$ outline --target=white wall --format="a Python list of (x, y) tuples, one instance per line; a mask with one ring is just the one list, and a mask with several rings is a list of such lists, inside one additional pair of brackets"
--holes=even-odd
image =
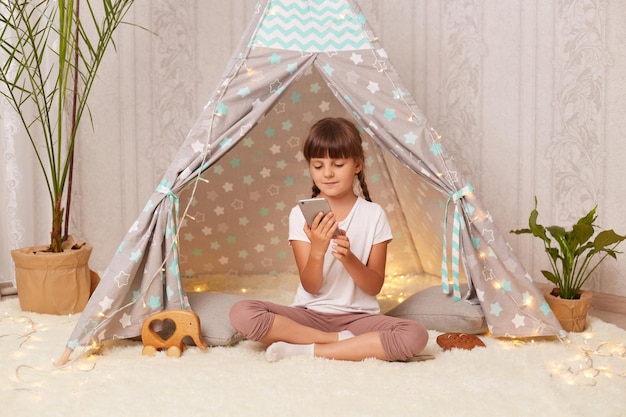
[[(625, 206), (626, 143), (620, 133), (626, 130), (626, 25), (626, 3), (621, 0), (481, 0), (360, 0), (360, 4), (382, 43), (428, 118), (454, 145), (454, 154), (502, 231), (525, 226), (536, 194), (539, 199), (540, 222), (566, 225), (597, 203), (599, 207), (598, 225), (626, 233)], [(73, 233), (93, 243), (92, 269), (104, 270), (113, 252), (151, 193), (198, 113), (213, 90), (255, 6), (257, 0), (138, 0), (129, 19), (157, 34), (127, 26), (118, 33), (118, 54), (110, 53), (91, 102), (96, 131), (85, 125), (79, 151), (80, 182), (74, 202), (77, 216)], [(593, 279), (591, 289), (626, 296), (626, 255), (619, 262), (609, 261), (600, 272), (603, 280)], [(528, 236), (510, 236), (509, 241), (531, 273), (541, 281), (539, 270), (548, 266), (542, 248)]]

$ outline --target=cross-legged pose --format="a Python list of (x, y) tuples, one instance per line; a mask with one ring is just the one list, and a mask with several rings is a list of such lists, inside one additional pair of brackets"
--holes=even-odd
[(289, 306), (254, 300), (239, 301), (231, 308), (230, 319), (233, 326), (248, 339), (269, 344), (265, 357), (272, 362), (294, 355), (358, 361), (367, 358), (376, 358), (389, 361), (406, 361), (421, 352), (427, 344), (428, 332), (420, 323), (381, 315), (376, 297), (383, 287), (388, 242), (393, 238), (386, 215), (381, 207), (371, 201), (363, 172), (364, 155), (359, 132), (354, 124), (344, 118), (325, 118), (312, 125), (304, 144), (304, 153), (313, 181), (312, 197), (327, 198), (332, 212), (327, 214), (319, 213), (309, 227), (299, 207), (293, 207), (289, 219), (289, 238), (299, 272), (300, 282), (293, 304)]

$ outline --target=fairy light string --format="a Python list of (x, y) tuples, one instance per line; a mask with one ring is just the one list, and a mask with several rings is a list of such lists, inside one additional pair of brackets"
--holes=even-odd
[(558, 377), (568, 384), (573, 385), (580, 383), (593, 386), (597, 385), (599, 377), (616, 378), (626, 378), (626, 345), (617, 343), (605, 342), (599, 343), (595, 348), (588, 345), (592, 335), (588, 335), (585, 339), (583, 345), (572, 345), (572, 347), (577, 349), (578, 353), (573, 359), (563, 363), (554, 363), (551, 370), (551, 376)]
[[(11, 355), (5, 357), (28, 357), (29, 353), (35, 351), (36, 347), (31, 344), (40, 343), (45, 339), (45, 331), (50, 328), (29, 317), (23, 311), (18, 315), (11, 315), (6, 312), (0, 319), (0, 344), (8, 344), (11, 337), (19, 342)], [(48, 368), (25, 363), (21, 363), (15, 366), (12, 378), (8, 378), (14, 385), (13, 390), (18, 391), (42, 391), (42, 378), (51, 376), (69, 370), (75, 370), (83, 372), (88, 372), (95, 369), (96, 361), (88, 354), (75, 358), (62, 367), (57, 367), (53, 364)], [(72, 320), (72, 315), (67, 315), (68, 322)], [(75, 362), (82, 359), (77, 365)]]

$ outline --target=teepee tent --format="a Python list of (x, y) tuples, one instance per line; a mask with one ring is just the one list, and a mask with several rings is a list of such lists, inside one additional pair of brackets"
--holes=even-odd
[[(562, 329), (527, 273), (517, 259), (445, 147), (445, 143), (421, 113), (356, 4), (348, 0), (261, 0), (235, 54), (230, 60), (220, 83), (189, 133), (165, 175), (116, 252), (69, 339), (68, 349), (108, 339), (139, 336), (144, 319), (163, 309), (188, 308), (184, 280), (194, 276), (254, 274), (276, 275), (282, 271), (295, 270), (286, 238), (289, 209), (310, 190), (311, 182), (299, 148), (309, 126), (321, 117), (338, 116), (350, 118), (361, 128), (367, 155), (366, 174), (372, 196), (388, 213), (395, 236), (390, 248), (388, 273), (399, 276), (416, 271), (441, 276), (442, 292), (453, 292), (456, 300), (473, 297), (482, 307), (490, 332), (496, 336), (554, 336)], [(458, 284), (466, 279), (471, 293), (461, 294)]]

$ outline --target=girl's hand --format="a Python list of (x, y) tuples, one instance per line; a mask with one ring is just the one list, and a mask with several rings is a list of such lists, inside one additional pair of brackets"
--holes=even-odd
[(324, 254), (328, 248), (332, 237), (338, 227), (338, 223), (336, 222), (334, 213), (330, 212), (325, 215), (320, 212), (314, 219), (310, 228), (305, 222), (304, 231), (311, 243), (311, 250), (313, 253)]
[(341, 261), (343, 263), (351, 253), (350, 248), (350, 242), (348, 238), (342, 230), (343, 233), (334, 237), (333, 242), (332, 250), (331, 251), (334, 257)]

